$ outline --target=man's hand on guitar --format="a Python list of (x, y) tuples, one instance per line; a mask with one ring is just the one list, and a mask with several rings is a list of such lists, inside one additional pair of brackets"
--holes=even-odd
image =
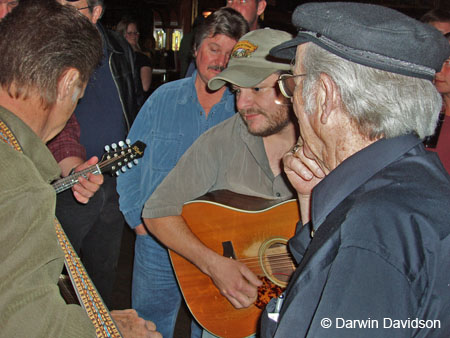
[(244, 264), (229, 258), (217, 255), (217, 259), (211, 264), (209, 269), (210, 275), (214, 283), (224, 297), (226, 297), (236, 309), (248, 307), (254, 303), (258, 294), (257, 289), (262, 283), (256, 275)]
[(117, 325), (118, 328), (124, 338), (162, 338), (162, 335), (156, 331), (156, 327), (154, 323), (150, 321), (147, 321), (142, 318), (138, 316), (137, 312), (133, 309), (129, 309), (125, 310), (117, 310), (111, 311), (111, 315)]
[[(88, 203), (89, 199), (97, 192), (104, 180), (103, 175), (97, 174), (87, 173), (87, 179), (82, 176), (77, 177), (79, 183), (73, 186), (72, 189), (75, 199), (79, 202), (84, 204)], [(87, 161), (75, 167), (75, 172), (78, 172), (98, 163), (98, 158), (94, 156)]]

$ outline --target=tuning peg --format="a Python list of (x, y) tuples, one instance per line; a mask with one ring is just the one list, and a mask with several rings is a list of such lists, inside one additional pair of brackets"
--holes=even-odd
[(104, 149), (105, 149), (106, 152), (109, 152), (111, 148), (110, 147), (109, 145), (105, 145)]
[(122, 167), (121, 170), (122, 172), (126, 172), (127, 170), (127, 168), (126, 167)]
[(136, 166), (137, 165), (139, 161), (136, 159), (134, 159), (133, 162)]
[(124, 147), (125, 143), (123, 141), (119, 141), (118, 145), (122, 148)]
[(132, 168), (133, 167), (132, 163), (128, 163), (127, 166), (128, 168)]
[(116, 150), (117, 148), (117, 144), (116, 143), (112, 143), (111, 147), (112, 147), (113, 150)]
[(120, 170), (119, 170), (115, 172), (116, 176), (119, 176), (120, 174)]
[(126, 139), (125, 141), (127, 145), (130, 145), (131, 143), (130, 139)]

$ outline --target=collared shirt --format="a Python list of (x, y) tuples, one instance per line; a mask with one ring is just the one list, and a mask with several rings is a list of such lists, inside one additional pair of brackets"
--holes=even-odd
[(120, 196), (120, 208), (125, 217), (128, 224), (133, 228), (142, 223), (141, 216), (143, 205), (159, 184), (174, 166), (189, 147), (202, 133), (219, 123), (235, 114), (235, 108), (234, 97), (227, 88), (220, 101), (212, 107), (207, 116), (199, 102), (195, 86), (196, 73), (192, 77), (170, 82), (160, 87), (151, 95), (142, 108), (132, 127), (128, 136), (132, 143), (139, 140), (148, 145), (139, 164), (124, 175), (119, 176), (117, 189)]
[(50, 182), (59, 177), (60, 170), (50, 151), (31, 129), (12, 113), (0, 107), (0, 118), (10, 129), (22, 148), (22, 154), (0, 139), (0, 219), (0, 258), (1, 262), (0, 275), (0, 324), (2, 337), (30, 337), (34, 336), (51, 337), (95, 337), (94, 327), (81, 307), (74, 305), (66, 305), (57, 287), (58, 278), (63, 268), (64, 256), (58, 243), (54, 226), (56, 194)]
[(439, 138), (437, 143), (436, 148), (428, 148), (426, 149), (437, 153), (444, 166), (450, 175), (450, 106), (447, 110), (449, 111), (449, 115), (445, 115), (446, 110), (445, 103), (440, 113), (443, 113), (443, 119), (442, 125), (440, 131)]
[[(450, 329), (450, 285), (450, 178), (443, 168), (436, 155), (425, 150), (420, 140), (410, 134), (396, 138), (378, 141), (347, 159), (328, 175), (313, 191), (311, 222), (298, 230), (289, 245), (295, 257), (300, 263), (306, 249), (314, 242), (322, 228), (328, 228), (335, 215), (340, 213), (339, 226), (315, 253), (303, 269), (296, 272), (291, 279), (277, 323), (264, 314), (262, 320), (262, 337), (423, 337), (428, 335), (434, 337), (446, 337)], [(266, 309), (267, 313), (273, 311), (275, 303), (271, 302)], [(316, 234), (312, 242), (310, 235), (311, 226)], [(405, 328), (395, 328), (401, 321), (405, 324)], [(426, 320), (430, 328), (423, 328)], [(366, 325), (365, 329), (358, 329), (359, 325)]]
[(284, 200), (294, 197), (293, 190), (284, 173), (274, 177), (265, 150), (262, 137), (251, 135), (238, 113), (237, 114), (213, 128), (201, 136), (186, 152), (175, 167), (158, 187), (146, 203), (143, 212), (143, 218), (151, 218), (180, 215), (184, 203), (201, 196), (208, 192), (218, 190), (227, 190), (244, 195), (260, 197), (267, 199)]

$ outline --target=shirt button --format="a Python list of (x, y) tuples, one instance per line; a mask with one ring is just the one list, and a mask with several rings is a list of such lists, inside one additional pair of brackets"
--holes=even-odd
[(281, 195), (278, 191), (276, 194), (277, 197), (280, 197)]

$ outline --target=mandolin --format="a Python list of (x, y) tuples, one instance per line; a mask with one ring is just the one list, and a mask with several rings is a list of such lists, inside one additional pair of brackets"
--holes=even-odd
[(126, 139), (126, 143), (120, 141), (118, 147), (114, 142), (111, 146), (105, 146), (106, 153), (101, 158), (100, 162), (81, 171), (76, 172), (68, 176), (51, 183), (57, 194), (68, 189), (78, 183), (78, 179), (81, 175), (86, 178), (88, 173), (97, 174), (110, 173), (117, 176), (122, 172), (125, 172), (129, 168), (138, 163), (138, 159), (143, 156), (146, 144), (140, 141), (136, 141), (133, 145), (129, 145), (130, 141)]
[(222, 255), (245, 263), (264, 283), (258, 290), (258, 298), (254, 305), (244, 309), (236, 309), (219, 291), (208, 276), (204, 274), (194, 265), (173, 251), (169, 250), (170, 256), (177, 280), (189, 310), (202, 327), (216, 336), (229, 338), (248, 337), (257, 331), (260, 316), (265, 306), (271, 298), (276, 297), (284, 290), (295, 267), (293, 260), (287, 248), (287, 241), (294, 235), (297, 222), (300, 220), (298, 200), (274, 201), (237, 194), (227, 191), (215, 191), (185, 204), (182, 211), (182, 216), (194, 234), (209, 248)]

